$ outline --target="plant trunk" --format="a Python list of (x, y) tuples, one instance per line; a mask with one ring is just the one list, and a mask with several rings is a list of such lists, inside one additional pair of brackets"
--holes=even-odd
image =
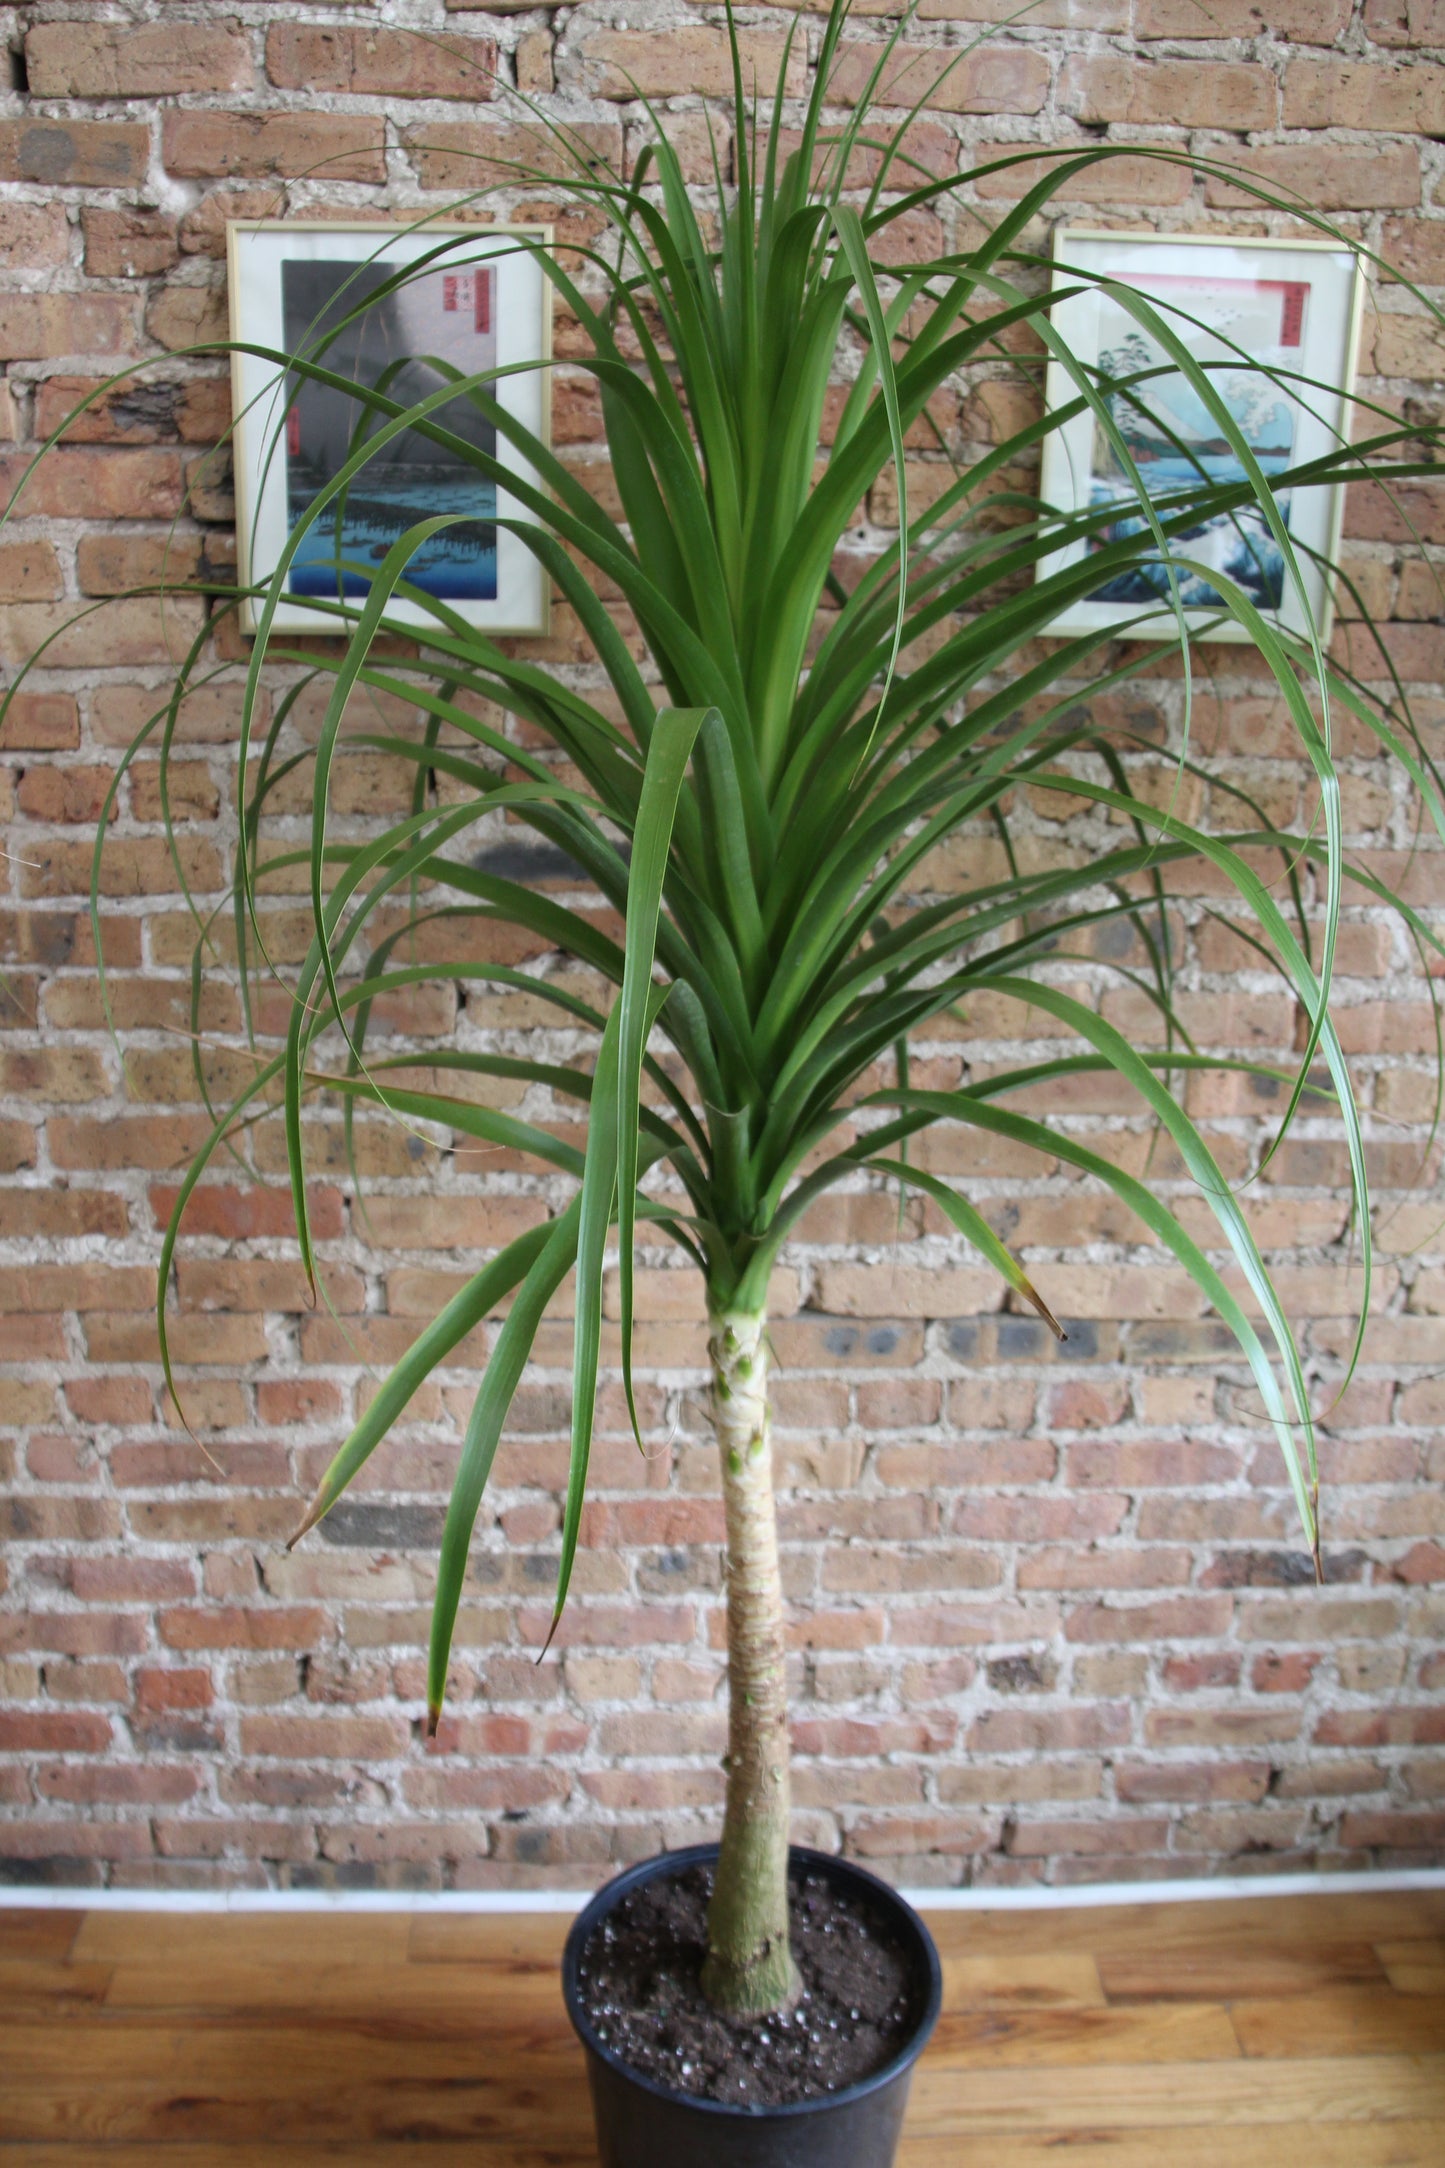
[(709, 1950), (701, 1980), (715, 2006), (737, 2016), (759, 2016), (793, 2000), (798, 1982), (789, 1947), (787, 1888), (789, 1829), (789, 1745), (782, 1607), (772, 1475), (764, 1317), (760, 1314), (713, 1311), (710, 1318), (714, 1416), (721, 1458), (727, 1545), (726, 1579), (729, 1704), (726, 1804), (719, 1862), (708, 1924)]

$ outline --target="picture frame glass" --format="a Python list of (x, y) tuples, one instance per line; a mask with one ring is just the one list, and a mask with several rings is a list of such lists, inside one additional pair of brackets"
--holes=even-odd
[[(492, 631), (540, 633), (546, 629), (548, 587), (536, 558), (504, 522), (527, 511), (505, 478), (539, 489), (536, 471), (466, 394), (437, 399), (451, 380), (485, 375), (499, 405), (544, 445), (548, 442), (551, 285), (538, 256), (551, 237), (546, 228), (461, 225), (430, 220), (420, 225), (273, 220), (233, 222), (228, 229), (236, 434), (238, 548), (243, 585), (258, 587), (273, 579), (293, 543), (272, 622), (277, 630), (322, 633), (341, 629), (327, 602), (357, 605), (371, 589), (370, 573), (416, 523), (441, 516), (449, 522), (409, 555), (404, 578), (470, 623)], [(411, 428), (386, 438), (364, 403), (343, 388), (278, 366), (278, 356), (313, 359), (330, 374), (411, 406), (433, 398), (435, 417), (459, 443), (450, 447)], [(341, 493), (313, 520), (306, 515), (358, 449), (359, 431), (380, 441)], [(386, 613), (392, 624), (435, 624), (423, 603), (394, 596)], [(489, 477), (463, 447), (503, 470)], [(255, 630), (253, 601), (243, 629)]]
[[(1055, 234), (1051, 321), (1074, 355), (1087, 366), (1151, 500), (1200, 482), (1244, 479), (1239, 452), (1156, 332), (1093, 280), (1102, 277), (1140, 292), (1192, 356), (1208, 365), (1209, 379), (1266, 480), (1327, 454), (1346, 437), (1363, 282), (1352, 251), (1334, 244), (1201, 236), (1177, 237), (1062, 228)], [(1204, 519), (1175, 541), (1175, 552), (1228, 577), (1265, 617), (1289, 631), (1328, 638), (1333, 598), (1321, 559), (1336, 554), (1342, 491), (1334, 485), (1286, 488), (1275, 495), (1296, 558), (1293, 572), (1261, 511), (1253, 506)], [(1091, 408), (1052, 430), (1045, 443), (1041, 490), (1047, 505), (1067, 513), (1118, 504), (1118, 518), (1042, 560), (1038, 577), (1077, 563), (1117, 536), (1141, 533), (1148, 524), (1117, 445)], [(1156, 559), (1117, 576), (1065, 610), (1049, 629), (1064, 635), (1117, 625), (1132, 637), (1178, 637), (1178, 621), (1165, 565)], [(1226, 610), (1204, 571), (1175, 568), (1186, 627), (1197, 637), (1239, 642), (1251, 636)], [(1045, 403), (1056, 412), (1078, 398), (1079, 386), (1059, 360), (1049, 359)], [(1132, 380), (1128, 391), (1108, 389), (1119, 379)]]

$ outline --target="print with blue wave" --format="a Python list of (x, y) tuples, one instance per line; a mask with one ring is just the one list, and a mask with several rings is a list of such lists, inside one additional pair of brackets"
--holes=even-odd
[[(1246, 472), (1217, 419), (1187, 380), (1176, 373), (1126, 391), (1106, 391), (1108, 409), (1152, 501), (1205, 482), (1223, 484), (1244, 480)], [(1282, 553), (1258, 506), (1250, 506), (1203, 520), (1173, 538), (1174, 552), (1199, 560), (1237, 584), (1258, 608), (1276, 612), (1283, 596), (1285, 566)], [(1293, 455), (1295, 416), (1292, 404), (1255, 373), (1234, 370), (1212, 373), (1212, 382), (1266, 479), (1286, 471)], [(1117, 502), (1135, 507), (1103, 529), (1092, 546), (1143, 534), (1148, 526), (1113, 443), (1097, 427), (1090, 502), (1097, 507)], [(1118, 575), (1093, 592), (1090, 599), (1131, 605), (1170, 598), (1169, 575), (1156, 557)], [(1106, 379), (1132, 376), (1163, 359), (1137, 332), (1100, 356), (1100, 371)], [(1222, 595), (1201, 573), (1176, 569), (1180, 597), (1186, 607), (1219, 607)], [(1286, 528), (1289, 523), (1289, 491), (1275, 497)]]

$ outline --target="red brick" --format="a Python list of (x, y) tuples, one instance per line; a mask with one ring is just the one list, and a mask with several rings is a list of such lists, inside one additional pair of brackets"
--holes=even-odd
[[(8, 294), (0, 334), (0, 360), (15, 361), (85, 354), (124, 357), (138, 351), (137, 307), (130, 297), (115, 294), (37, 293)], [(22, 509), (29, 516), (45, 508), (37, 501), (45, 491), (44, 471), (26, 492)], [(4, 494), (8, 497), (14, 482), (6, 482)], [(16, 463), (9, 459), (4, 463), (7, 470)]]
[(1386, 263), (1411, 281), (1428, 286), (1445, 283), (1445, 220), (1414, 218), (1396, 218), (1385, 221), (1380, 247)]
[(407, 1751), (411, 1729), (400, 1715), (318, 1717), (281, 1715), (244, 1715), (240, 1722), (240, 1751), (247, 1756), (294, 1758), (339, 1758), (369, 1761), (394, 1759)]
[(1387, 46), (1438, 46), (1445, 43), (1445, 0), (1365, 0), (1364, 25), (1369, 39)]
[(1445, 128), (1445, 99), (1437, 68), (1375, 65), (1292, 59), (1285, 73), (1282, 121), (1287, 128), (1342, 127), (1357, 130), (1409, 132), (1437, 135)]
[(968, 1855), (985, 1851), (992, 1843), (992, 1833), (988, 1825), (954, 1817), (863, 1816), (852, 1822), (848, 1830), (847, 1850), (859, 1858), (901, 1858), (921, 1854)]
[(1171, 1801), (1227, 1801), (1257, 1803), (1264, 1798), (1270, 1784), (1271, 1766), (1266, 1760), (1202, 1762), (1189, 1764), (1167, 1763), (1115, 1764), (1115, 1785), (1120, 1800), (1147, 1804)]
[[(1377, 142), (1369, 145), (1342, 143), (1325, 146), (1294, 144), (1250, 148), (1220, 162), (1254, 175), (1265, 189), (1318, 210), (1398, 208), (1416, 206), (1420, 200), (1420, 166), (1414, 145)], [(1212, 207), (1261, 209), (1261, 197), (1221, 177), (1206, 179), (1206, 202)]]
[(297, 111), (271, 112), (225, 112), (208, 109), (167, 110), (162, 116), (162, 159), (167, 171), (179, 177), (307, 177), (321, 180), (379, 182), (385, 179), (384, 123), (379, 116)]
[(1182, 1596), (1132, 1608), (1102, 1604), (1086, 1605), (1069, 1616), (1065, 1631), (1069, 1640), (1092, 1642), (1126, 1642), (1143, 1645), (1165, 1640), (1212, 1638), (1226, 1633), (1234, 1608), (1229, 1595), (1210, 1596)]
[(1137, 0), (1134, 22), (1135, 35), (1140, 38), (1217, 40), (1257, 37), (1267, 24), (1277, 37), (1317, 45), (1331, 45), (1349, 21), (1353, 0), (1267, 0), (1217, 0)]
[(1277, 98), (1275, 79), (1269, 70), (1256, 64), (1191, 60), (1137, 61), (1122, 53), (1068, 57), (1062, 71), (1059, 96), (1064, 109), (1086, 123), (1123, 123), (1146, 126), (1219, 127), (1222, 122), (1233, 130), (1264, 130), (1276, 126)]
[[(567, 38), (557, 71), (559, 85), (600, 97), (631, 101), (638, 96), (669, 97), (678, 95), (731, 96), (733, 88), (732, 60), (726, 31), (719, 26), (687, 23), (660, 37), (649, 31), (580, 30)], [(772, 96), (785, 50), (783, 35), (742, 27), (738, 38), (745, 92), (756, 86), (762, 96)], [(795, 39), (789, 60), (786, 87), (788, 95), (800, 95), (806, 81), (805, 49)]]
[(1301, 1726), (1298, 1713), (1279, 1705), (1263, 1711), (1240, 1708), (1174, 1710), (1160, 1709), (1146, 1712), (1144, 1730), (1146, 1745), (1163, 1748), (1239, 1747), (1289, 1741), (1297, 1737)]
[[(315, 1307), (302, 1266), (258, 1260), (218, 1260), (182, 1256), (176, 1273), (180, 1305), (185, 1309), (228, 1312), (280, 1310), (298, 1311)], [(361, 1309), (365, 1290), (360, 1276), (344, 1267), (322, 1265), (330, 1304), (340, 1313)]]
[(79, 745), (79, 717), (77, 703), (69, 693), (33, 693), (20, 691), (12, 694), (0, 722), (0, 752), (28, 750), (70, 750)]
[(1306, 1690), (1314, 1673), (1322, 1659), (1317, 1653), (1291, 1652), (1284, 1655), (1267, 1655), (1255, 1657), (1251, 1667), (1251, 1684), (1257, 1692), (1298, 1693)]
[(0, 1752), (102, 1752), (111, 1744), (112, 1734), (110, 1720), (96, 1712), (32, 1712), (0, 1709)]
[(90, 276), (137, 278), (166, 272), (178, 259), (175, 218), (163, 212), (123, 208), (115, 210), (87, 207), (82, 214), (85, 243), (85, 267)]
[(1445, 1705), (1368, 1710), (1335, 1710), (1324, 1713), (1315, 1725), (1312, 1736), (1316, 1744), (1324, 1746), (1365, 1747), (1445, 1744)]
[(53, 544), (37, 537), (32, 540), (0, 541), (0, 600), (54, 599), (63, 593), (63, 580)]
[[(1057, 183), (1053, 200), (1064, 203), (1168, 205), (1184, 202), (1192, 192), (1193, 182), (1189, 166), (1172, 160), (1123, 151), (1088, 166)], [(1032, 146), (1007, 142), (977, 145), (971, 154), (970, 165), (981, 174), (975, 185), (979, 196), (986, 200), (1012, 200), (1024, 195), (1065, 162), (1057, 155), (1018, 157)], [(1086, 143), (1079, 144), (1080, 151), (1093, 147)]]
[(202, 1709), (210, 1706), (215, 1696), (210, 1672), (202, 1668), (172, 1669), (157, 1667), (141, 1667), (135, 1674), (136, 1703), (138, 1708), (151, 1712), (167, 1712)]
[(69, 253), (69, 226), (64, 207), (58, 204), (40, 204), (15, 201), (0, 206), (0, 268), (28, 270), (65, 263)]
[(100, 1603), (156, 1603), (192, 1594), (195, 1584), (194, 1568), (186, 1561), (136, 1558), (93, 1559), (77, 1558), (66, 1561), (65, 1583), (80, 1601)]
[(37, 1772), (36, 1787), (42, 1798), (86, 1805), (152, 1805), (177, 1804), (193, 1797), (202, 1782), (198, 1771), (178, 1766), (63, 1764), (44, 1766)]
[(1160, 1488), (1193, 1490), (1203, 1484), (1234, 1481), (1241, 1471), (1235, 1448), (1203, 1441), (1114, 1442), (1105, 1440), (1084, 1440), (1064, 1448), (1068, 1483), (1114, 1489)]
[[(32, 1818), (6, 1824), (6, 1852), (14, 1858), (66, 1863), (97, 1860), (117, 1863), (149, 1860), (153, 1851), (148, 1821), (128, 1822), (111, 1820), (89, 1824), (72, 1819), (45, 1821)], [(72, 1868), (66, 1875), (67, 1882), (77, 1879)]]
[(131, 29), (118, 24), (84, 21), (46, 23), (30, 30), (24, 42), (29, 92), (45, 98), (147, 98), (186, 93), (219, 93), (250, 88), (254, 81), (248, 39), (242, 26), (169, 21)]
[(969, 1751), (979, 1753), (1046, 1753), (1118, 1746), (1129, 1742), (1132, 1728), (1130, 1710), (1124, 1704), (1104, 1704), (1096, 1706), (1048, 1709), (1000, 1709), (984, 1711), (971, 1725), (967, 1740)]
[(56, 1118), (48, 1124), (49, 1143), (55, 1165), (71, 1170), (99, 1170), (123, 1168), (162, 1169), (184, 1165), (206, 1139), (211, 1125), (198, 1115), (173, 1116), (119, 1116), (103, 1120), (75, 1118)]
[(1194, 1692), (1236, 1687), (1242, 1675), (1242, 1658), (1237, 1651), (1221, 1651), (1214, 1653), (1169, 1656), (1161, 1670), (1165, 1683), (1173, 1692)]
[[(166, 662), (175, 660), (175, 645), (201, 622), (200, 604), (169, 597), (164, 612), (150, 600), (100, 605), (91, 616), (103, 654), (106, 633), (114, 632), (114, 652), (122, 653), (127, 661)], [(182, 883), (163, 837), (123, 838), (108, 838), (100, 863), (100, 894), (108, 897), (178, 893)], [(32, 855), (22, 866), (22, 891), (29, 897), (79, 897), (90, 893), (93, 850), (88, 842), (36, 838), (30, 846)], [(184, 835), (178, 841), (177, 854), (192, 896), (218, 889), (221, 879), (220, 859), (211, 843)], [(77, 653), (61, 638), (48, 653), (72, 655), (77, 667), (94, 659), (83, 646)], [(125, 1148), (118, 1139), (109, 1154), (87, 1162), (95, 1166), (123, 1163), (115, 1156)], [(0, 653), (3, 649), (6, 619), (0, 612)], [(174, 1156), (149, 1164), (174, 1165)]]
[(1011, 1855), (1021, 1857), (1046, 1857), (1056, 1855), (1108, 1856), (1161, 1852), (1167, 1842), (1170, 1824), (1162, 1819), (1115, 1817), (1106, 1822), (1064, 1820), (1033, 1822), (1021, 1821), (1010, 1834), (1007, 1847)]
[(1395, 1811), (1347, 1813), (1341, 1821), (1340, 1842), (1351, 1847), (1387, 1849), (1393, 1851), (1422, 1850), (1432, 1855), (1437, 1853), (1445, 1836), (1445, 1812)]
[[(26, 483), (16, 509), (23, 515), (80, 518), (172, 519), (182, 508), (180, 456), (168, 450), (53, 449)], [(0, 461), (0, 492), (7, 494), (21, 481), (26, 467), (14, 456)]]
[[(228, 336), (229, 320), (224, 289), (218, 284), (170, 284), (155, 292), (145, 310), (144, 323), (147, 336), (170, 352), (184, 352), (196, 347), (213, 346)], [(193, 487), (189, 507), (195, 517), (214, 517), (203, 508)]]
[[(905, 42), (894, 43), (871, 102), (911, 109), (918, 103), (939, 110), (968, 114), (1037, 113), (1047, 97), (1050, 71), (1046, 54), (1025, 47), (983, 44), (970, 52), (966, 47), (942, 48)], [(886, 50), (881, 42), (847, 40), (829, 85), (831, 103), (856, 105), (867, 91)]]
[(237, 1606), (176, 1607), (159, 1613), (158, 1630), (168, 1646), (180, 1650), (311, 1650), (330, 1637), (331, 1628), (325, 1611), (309, 1606)]
[(360, 27), (286, 23), (271, 28), (266, 39), (266, 73), (278, 87), (303, 91), (454, 100), (488, 100), (496, 95), (497, 46), (494, 39)]
[(38, 118), (0, 121), (0, 181), (20, 181), (52, 186), (134, 188), (144, 183), (149, 155), (149, 131), (145, 124)]
[[(569, 156), (539, 127), (524, 123), (430, 122), (407, 131), (406, 142), (422, 188), (466, 191), (488, 183), (515, 182), (524, 177), (558, 177), (576, 170)], [(623, 163), (623, 136), (620, 124), (586, 121), (569, 126), (568, 141), (581, 145), (586, 154), (620, 171)]]

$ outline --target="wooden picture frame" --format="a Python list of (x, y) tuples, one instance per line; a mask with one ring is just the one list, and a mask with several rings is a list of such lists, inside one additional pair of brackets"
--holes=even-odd
[[(227, 227), (239, 568), (242, 585), (258, 589), (273, 579), (309, 505), (349, 458), (368, 409), (343, 389), (288, 374), (278, 357), (304, 356), (411, 405), (445, 386), (448, 366), (467, 376), (496, 369), (495, 399), (545, 446), (550, 445), (551, 283), (539, 258), (552, 241), (550, 227), (414, 221), (234, 220)], [(454, 523), (429, 538), (407, 563), (406, 578), (478, 628), (497, 633), (545, 634), (550, 584), (536, 556), (501, 521), (528, 513), (499, 480), (488, 483), (462, 455), (408, 430), (382, 444), (300, 539), (271, 622), (275, 630), (323, 635), (344, 630), (334, 611), (340, 592), (354, 606), (369, 592), (368, 572), (418, 520), (452, 512)], [(438, 408), (447, 425), (535, 488), (543, 487), (536, 470), (461, 394)], [(424, 604), (394, 595), (386, 611), (388, 624), (436, 625)], [(242, 630), (255, 632), (255, 603), (247, 601)]]
[[(1055, 231), (1051, 320), (1076, 358), (1118, 377), (1168, 361), (1168, 354), (1122, 305), (1089, 281), (1100, 276), (1141, 290), (1193, 355), (1219, 365), (1211, 372), (1265, 475), (1319, 457), (1347, 439), (1365, 281), (1359, 258), (1341, 243), (1220, 235), (1180, 235), (1063, 227)], [(1181, 553), (1215, 565), (1245, 591), (1268, 620), (1304, 636), (1312, 619), (1322, 641), (1329, 640), (1335, 596), (1321, 561), (1338, 557), (1344, 485), (1329, 484), (1281, 492), (1304, 593), (1290, 576), (1277, 542), (1258, 512), (1221, 513), (1177, 546)], [(1146, 483), (1159, 474), (1161, 495), (1201, 478), (1226, 479), (1245, 471), (1208, 410), (1178, 370), (1111, 399), (1110, 410)], [(1047, 506), (1070, 513), (1118, 499), (1122, 521), (1141, 524), (1137, 496), (1093, 410), (1086, 410), (1048, 434), (1040, 490)], [(1131, 570), (1067, 609), (1050, 625), (1050, 634), (1072, 635), (1118, 623), (1130, 638), (1178, 638), (1179, 621), (1162, 564)], [(1195, 638), (1240, 642), (1251, 637), (1200, 576), (1180, 574), (1183, 621)], [(1079, 397), (1078, 384), (1052, 356), (1046, 371), (1045, 406), (1059, 410)], [(1039, 563), (1040, 578), (1083, 558), (1098, 542), (1078, 538)], [(1240, 354), (1301, 380), (1292, 395), (1240, 358)]]

